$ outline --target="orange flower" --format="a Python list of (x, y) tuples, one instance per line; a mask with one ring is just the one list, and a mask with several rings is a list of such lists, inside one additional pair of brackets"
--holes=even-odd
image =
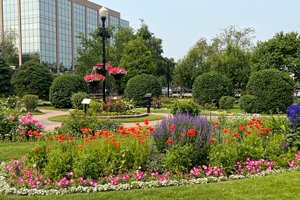
[(260, 130), (261, 129), (258, 124), (253, 125), (258, 129)]
[(27, 134), (31, 135), (32, 134), (32, 130), (31, 130), (27, 132), (29, 133)]
[(95, 136), (91, 138), (96, 139), (98, 138)]
[(228, 133), (227, 129), (224, 129), (223, 131), (224, 133)]
[(71, 140), (72, 140), (75, 138), (73, 137), (68, 138)]
[(34, 150), (38, 150), (38, 147), (35, 147)]
[(107, 142), (109, 142), (109, 139), (106, 139)]
[(230, 138), (229, 140), (228, 138), (227, 142), (231, 142)]
[(174, 142), (171, 140), (167, 140), (167, 144), (168, 142), (170, 144)]
[(24, 131), (23, 133), (22, 131), (20, 135), (25, 135)]
[(45, 149), (50, 150), (50, 148), (48, 147)]
[(94, 137), (92, 135), (88, 135), (89, 139), (90, 138)]
[(209, 139), (209, 141), (214, 142), (216, 140), (213, 139)]
[(149, 120), (147, 119), (143, 120), (146, 122), (143, 124), (148, 125), (149, 125)]
[(82, 149), (84, 147), (81, 145), (80, 144), (78, 148)]

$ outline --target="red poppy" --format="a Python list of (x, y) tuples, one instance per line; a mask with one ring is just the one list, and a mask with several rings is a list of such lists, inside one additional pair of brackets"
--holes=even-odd
[(167, 140), (167, 143), (171, 143), (170, 144), (174, 142), (171, 140)]
[(179, 134), (182, 136), (184, 136), (184, 134), (182, 133)]
[(244, 130), (245, 128), (244, 124), (243, 126), (242, 124), (239, 128), (240, 130)]
[(195, 133), (194, 129), (192, 129), (188, 131), (187, 136), (189, 136), (194, 135), (195, 137)]
[(251, 131), (247, 131), (246, 134), (249, 135), (251, 134)]
[(267, 128), (262, 129), (267, 133), (271, 133), (271, 131)]
[(258, 124), (253, 125), (258, 129), (260, 130), (261, 129)]
[(45, 149), (50, 150), (50, 148), (48, 147)]
[(218, 128), (218, 126), (215, 126), (215, 128)]
[(263, 135), (264, 133), (265, 132), (261, 131), (260, 130), (259, 135)]
[(213, 139), (209, 139), (209, 141), (214, 142), (216, 140)]
[(224, 133), (228, 133), (227, 129), (224, 129), (223, 131)]
[(75, 138), (73, 137), (68, 138), (71, 140), (72, 140)]
[(218, 122), (214, 122), (215, 126), (216, 125), (220, 124)]
[(82, 149), (84, 147), (81, 145), (80, 144), (78, 148)]
[(230, 138), (229, 140), (228, 138), (227, 142), (231, 142)]
[(122, 138), (121, 142), (125, 142)]
[(115, 142), (113, 142), (114, 145), (118, 147), (119, 145), (119, 143)]
[(38, 150), (38, 147), (35, 147), (34, 150)]

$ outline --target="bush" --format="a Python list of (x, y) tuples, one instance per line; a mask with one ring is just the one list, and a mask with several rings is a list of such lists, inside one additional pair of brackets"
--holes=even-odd
[(231, 81), (225, 76), (215, 72), (211, 72), (209, 73), (205, 73), (197, 77), (194, 82), (193, 87), (193, 91), (192, 93), (194, 101), (201, 105), (202, 105), (206, 103), (210, 103), (213, 99), (218, 107), (219, 103), (219, 99), (220, 100), (222, 96), (233, 96), (233, 86)]
[(12, 96), (10, 96), (2, 102), (2, 105), (6, 107), (7, 108), (13, 109), (18, 108), (22, 107), (21, 106), (21, 102), (22, 104), (21, 100), (14, 95)]
[(164, 103), (160, 98), (158, 98), (154, 97), (151, 102), (151, 107), (155, 109), (161, 109)]
[(245, 95), (241, 97), (239, 101), (239, 105), (240, 109), (244, 110), (247, 113), (253, 113), (257, 112), (258, 108), (257, 110), (257, 102), (258, 100), (256, 96), (250, 95)]
[(10, 82), (13, 75), (13, 71), (6, 63), (4, 59), (4, 58), (1, 57), (0, 60), (0, 95), (4, 95), (7, 96), (12, 93), (13, 93), (13, 87)]
[(230, 96), (224, 96), (220, 99), (219, 103), (220, 109), (232, 109), (234, 105), (235, 101), (235, 98)]
[(14, 86), (16, 92), (19, 97), (22, 97), (27, 94), (37, 95), (40, 99), (47, 100), (49, 99), (49, 90), (53, 80), (52, 76), (48, 69), (44, 66), (40, 64), (35, 60), (30, 60), (21, 65), (18, 69), (16, 69), (14, 74), (13, 74), (11, 82)]
[(286, 112), (288, 106), (290, 106), (293, 102), (293, 95), (295, 87), (295, 84), (292, 78), (285, 72), (280, 71), (276, 69), (266, 69), (254, 73), (250, 76), (249, 81), (247, 85), (247, 94), (253, 95), (257, 97), (257, 111), (260, 113), (265, 112), (263, 113), (276, 112), (278, 108), (282, 112)]
[(160, 84), (156, 77), (152, 75), (142, 74), (143, 75), (138, 75), (130, 79), (126, 85), (125, 96), (130, 99), (133, 99), (134, 102), (136, 102), (136, 106), (142, 107), (146, 107), (147, 103), (147, 99), (145, 98), (144, 97), (146, 93), (152, 93), (152, 96), (160, 97), (162, 94), (162, 89)]
[(171, 109), (171, 114), (176, 115), (177, 113), (188, 114), (192, 116), (198, 115), (200, 112), (199, 106), (195, 102), (191, 100), (185, 101), (181, 101), (177, 100), (174, 104), (172, 108)]
[(73, 92), (74, 93), (80, 92), (88, 93), (88, 86), (84, 79), (78, 75), (70, 74), (64, 74), (64, 75), (57, 77), (53, 82), (50, 88), (50, 100), (51, 104), (57, 108), (71, 108), (72, 106), (71, 97)]
[(87, 93), (81, 92), (77, 92), (79, 93), (73, 93), (72, 98), (71, 96), (71, 101), (74, 109), (81, 109), (82, 111), (83, 105), (80, 103), (82, 102), (84, 98), (89, 98), (89, 95)]
[(23, 102), (25, 106), (27, 111), (31, 111), (35, 110), (38, 105), (39, 97), (36, 95), (25, 95), (23, 98)]

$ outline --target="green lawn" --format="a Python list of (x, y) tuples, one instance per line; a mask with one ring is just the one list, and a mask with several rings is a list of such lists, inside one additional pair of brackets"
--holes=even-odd
[[(135, 118), (130, 118), (114, 119), (110, 119), (110, 121), (116, 121), (124, 123), (144, 122), (145, 119), (149, 119), (149, 121), (161, 120), (165, 117), (157, 115), (151, 115), (151, 114), (145, 117)], [(60, 115), (56, 116), (48, 118), (49, 121), (60, 122), (61, 122), (67, 118), (67, 115)], [(106, 119), (100, 119), (97, 121), (102, 122), (108, 120)], [(109, 116), (106, 117), (109, 118)]]
[[(171, 113), (171, 112), (170, 108), (169, 110), (163, 109), (152, 109), (151, 107), (150, 112), (151, 113)], [(136, 109), (141, 112), (147, 112), (147, 109), (141, 108)]]
[[(31, 112), (31, 115), (43, 115), (46, 113), (40, 112)], [(28, 112), (25, 112), (20, 114), (24, 116), (28, 114)]]
[(71, 108), (56, 108), (53, 106), (45, 106), (39, 105), (41, 106), (37, 106), (37, 109), (52, 110), (63, 111), (67, 111)]
[(177, 199), (188, 200), (205, 200), (209, 199), (216, 200), (242, 200), (246, 199), (253, 200), (267, 200), (271, 199), (280, 200), (287, 199), (292, 200), (296, 200), (300, 199), (299, 187), (300, 181), (300, 172), (292, 172), (294, 173), (277, 174), (259, 178), (238, 180), (219, 183), (173, 187), (149, 189), (145, 189), (126, 191), (105, 192), (99, 193), (72, 194), (29, 197), (30, 196), (10, 196), (0, 195), (0, 199), (65, 199), (80, 200), (84, 199), (119, 200), (135, 200), (133, 199), (140, 200), (140, 199), (147, 200), (154, 200), (158, 199), (169, 200)]

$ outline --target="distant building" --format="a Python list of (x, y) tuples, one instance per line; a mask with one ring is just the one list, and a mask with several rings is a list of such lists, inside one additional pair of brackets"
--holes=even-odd
[[(12, 28), (18, 31), (19, 37), (17, 44), (19, 52), (19, 65), (27, 61), (31, 58), (35, 58), (41, 61), (39, 62), (55, 63), (59, 73), (59, 66), (61, 62), (65, 67), (72, 71), (75, 67), (75, 59), (77, 55), (76, 51), (80, 44), (80, 39), (75, 37), (81, 32), (84, 33), (86, 38), (88, 38), (88, 33), (97, 29), (98, 25), (101, 21), (98, 10), (103, 7), (102, 6), (86, 0), (0, 0), (0, 18), (1, 34), (3, 35), (6, 29)], [(124, 27), (129, 27), (129, 22), (128, 21), (121, 19), (120, 13), (107, 8), (108, 10), (108, 17), (105, 22), (107, 26), (119, 24)], [(114, 40), (111, 40), (111, 44), (113, 44)]]

